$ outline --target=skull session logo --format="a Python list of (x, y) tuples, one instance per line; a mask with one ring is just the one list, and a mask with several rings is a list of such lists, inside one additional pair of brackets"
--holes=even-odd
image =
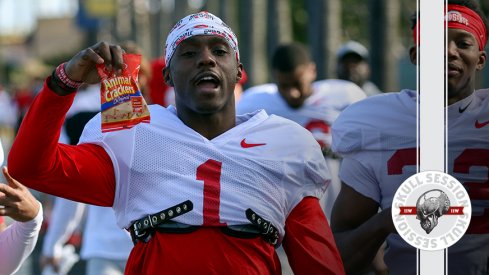
[(453, 177), (445, 173), (434, 171), (426, 171), (414, 175), (405, 180), (398, 189), (394, 197), (392, 204), (392, 215), (393, 221), (399, 235), (409, 244), (419, 249), (426, 250), (438, 250), (447, 248), (457, 242), (463, 235), (469, 226), (471, 215), (471, 206), (469, 197), (464, 187)]
[[(438, 218), (445, 214), (447, 214), (450, 206), (450, 201), (447, 195), (441, 190), (435, 189), (436, 190), (431, 190), (424, 193), (418, 198), (416, 205), (416, 218), (420, 220), (420, 224), (427, 234), (431, 232), (438, 223)], [(427, 195), (429, 196), (427, 199)]]

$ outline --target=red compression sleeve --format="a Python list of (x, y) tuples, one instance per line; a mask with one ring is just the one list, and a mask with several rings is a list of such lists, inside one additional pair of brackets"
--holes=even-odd
[(58, 143), (59, 137), (66, 113), (72, 104), (75, 94), (60, 96), (54, 93), (48, 86), (49, 77), (45, 82), (43, 88), (32, 104), (23, 121), (10, 152), (8, 160), (9, 171), (13, 177), (23, 184), (36, 190), (76, 201), (103, 206), (112, 206), (115, 193), (115, 178), (111, 159), (102, 147), (96, 145), (88, 144), (73, 146)]
[(283, 244), (284, 249), (288, 257), (290, 265), (295, 274), (321, 274), (340, 275), (345, 274), (344, 267), (331, 230), (317, 198), (310, 197), (306, 197), (295, 207), (287, 219), (285, 227), (286, 232)]

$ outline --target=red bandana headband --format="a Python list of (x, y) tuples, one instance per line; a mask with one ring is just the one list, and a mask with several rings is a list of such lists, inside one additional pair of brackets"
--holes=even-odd
[[(448, 24), (448, 28), (462, 29), (470, 33), (474, 36), (477, 41), (479, 46), (479, 50), (483, 51), (487, 42), (486, 29), (485, 25), (481, 17), (474, 11), (464, 6), (449, 4), (447, 7), (448, 12), (446, 13), (445, 20)], [(413, 39), (415, 44), (418, 45), (419, 43), (418, 34), (419, 20), (413, 29)]]

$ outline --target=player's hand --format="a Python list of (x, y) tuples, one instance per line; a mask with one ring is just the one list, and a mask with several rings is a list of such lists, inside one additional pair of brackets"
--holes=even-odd
[(27, 188), (9, 175), (7, 167), (3, 167), (2, 171), (4, 176), (7, 181), (7, 184), (0, 184), (0, 206), (4, 206), (4, 208), (0, 208), (0, 216), (8, 216), (17, 221), (22, 222), (26, 222), (35, 218), (39, 212), (40, 206), (39, 202), (34, 197)]
[(124, 65), (122, 55), (124, 51), (119, 45), (113, 45), (106, 42), (100, 42), (81, 51), (65, 64), (65, 70), (67, 75), (71, 80), (79, 82), (84, 82), (88, 84), (94, 84), (100, 82), (100, 78), (97, 72), (96, 65), (104, 63), (108, 70), (116, 69), (116, 73), (120, 73)]
[(45, 256), (46, 255), (42, 255), (40, 259), (40, 269), (43, 270), (48, 266), (52, 266), (54, 272), (55, 271), (57, 273), (59, 272), (60, 264), (60, 258)]

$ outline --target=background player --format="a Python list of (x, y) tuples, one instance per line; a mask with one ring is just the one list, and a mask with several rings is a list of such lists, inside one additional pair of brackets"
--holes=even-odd
[(337, 63), (337, 74), (338, 78), (354, 82), (356, 84), (361, 87), (364, 92), (369, 96), (375, 95), (381, 93), (378, 87), (372, 82), (370, 80), (371, 69), (369, 63), (369, 52), (363, 45), (355, 41), (348, 41), (339, 48), (336, 53)]

